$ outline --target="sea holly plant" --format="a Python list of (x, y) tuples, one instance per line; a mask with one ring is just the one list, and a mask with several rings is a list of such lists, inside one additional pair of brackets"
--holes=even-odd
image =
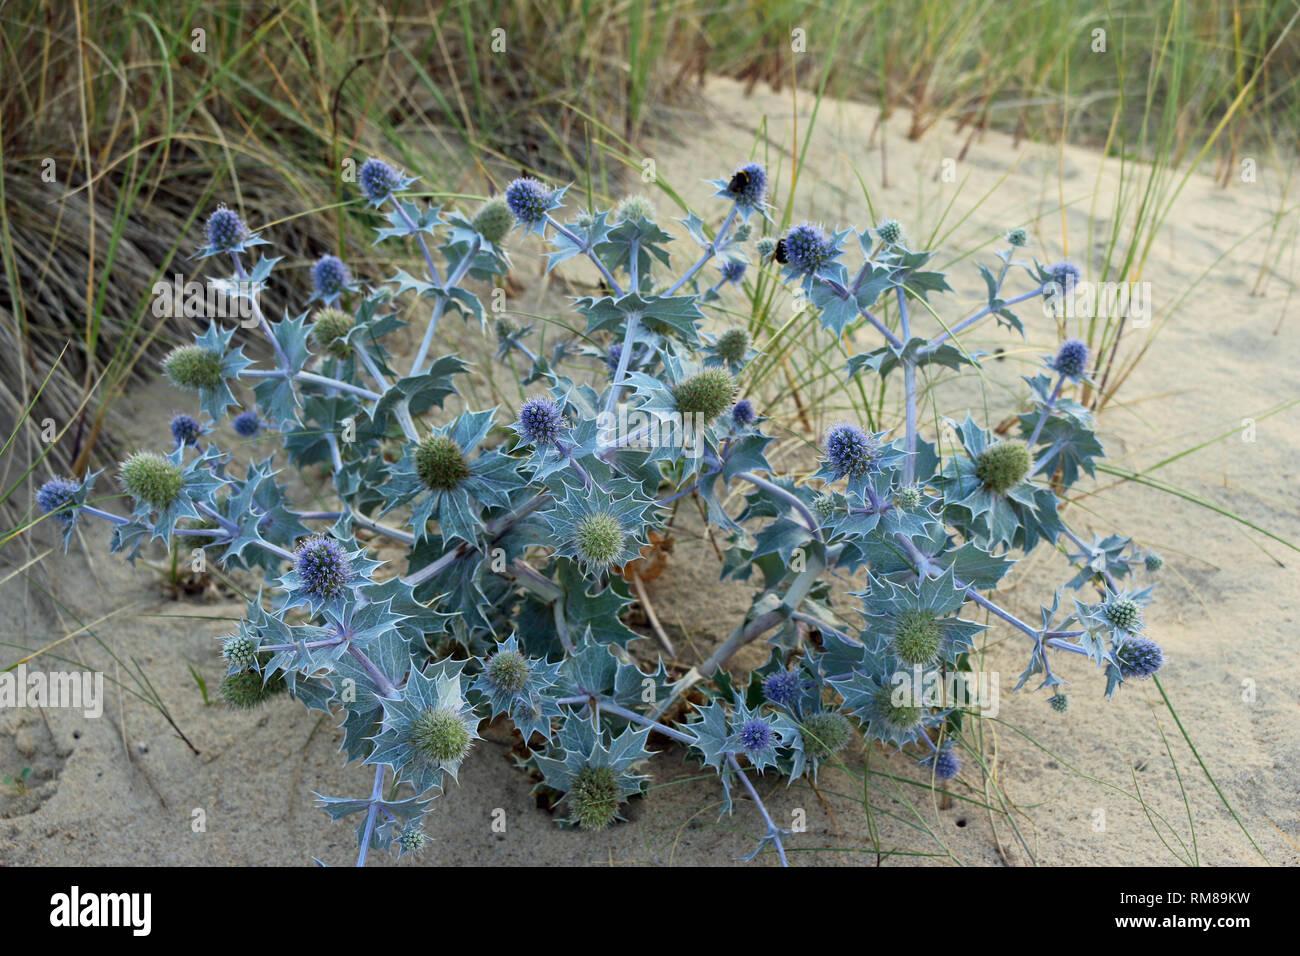
[[(937, 781), (961, 774), (954, 738), (978, 705), (920, 692), (940, 676), (963, 668), (986, 628), (1018, 634), (1027, 655), (1020, 680), (1066, 711), (1063, 654), (1099, 670), (1106, 696), (1162, 667), (1165, 655), (1145, 631), (1151, 588), (1129, 586), (1159, 570), (1161, 560), (1120, 535), (1086, 541), (1065, 524), (1060, 497), (1103, 455), (1089, 413), (1069, 397), (1093, 362), (1082, 342), (1066, 340), (1032, 378), (1009, 434), (993, 434), (968, 416), (929, 440), (920, 428), (918, 377), (980, 364), (962, 336), (985, 319), (1024, 335), (1016, 305), (1071, 295), (1079, 270), (1022, 259), (1023, 236), (1013, 230), (995, 268), (980, 266), (988, 297), (970, 316), (933, 321), (949, 282), (893, 219), (858, 231), (804, 223), (773, 236), (767, 172), (752, 161), (713, 181), (716, 229), (692, 212), (675, 239), (642, 196), (608, 210), (572, 209), (562, 188), (524, 177), (472, 212), (424, 205), (406, 194), (414, 179), (372, 158), (357, 179), (380, 243), (406, 243), (422, 260), (421, 270), (369, 282), (332, 255), (312, 267), (315, 290), (301, 314), (267, 317), (260, 302), (279, 260), (260, 254), (268, 242), (224, 206), (212, 213), (199, 254), (227, 264), (226, 287), (247, 298), (253, 320), (242, 330), (213, 323), (163, 361), (167, 379), (196, 398), (203, 420), (187, 413), (159, 426), (159, 447), (130, 454), (113, 477), (131, 504), (124, 515), (98, 507), (110, 479), (97, 473), (45, 483), (35, 502), (65, 533), (93, 518), (113, 524), (112, 549), (130, 559), (154, 538), (200, 546), (213, 563), (263, 577), (242, 623), (220, 640), (225, 700), (244, 709), (283, 693), (339, 721), (344, 755), (374, 770), (369, 794), (318, 797), (331, 818), (355, 822), (360, 865), (371, 851), (421, 852), (437, 829), (437, 796), (466, 772), (488, 721), (513, 728), (517, 752), (564, 825), (590, 830), (616, 825), (647, 790), (654, 749), (673, 742), (719, 778), (727, 814), (742, 789), (763, 822), (756, 850), (785, 862), (788, 833), (770, 816), (751, 778), (813, 779), (857, 738), (907, 752)], [(820, 438), (820, 460), (778, 470), (761, 396), (742, 393), (747, 370), (768, 344), (704, 311), (751, 268), (769, 270), (811, 304), (828, 334), (861, 343), (842, 375), (902, 381), (902, 415), (886, 429), (838, 420)], [(754, 586), (752, 609), (705, 662), (684, 672), (673, 659), (643, 664), (627, 648), (639, 635), (622, 620), (633, 598), (624, 571), (666, 527), (675, 501), (693, 495), (725, 546), (721, 575)], [(513, 242), (545, 243), (551, 270), (583, 258), (602, 276), (601, 294), (572, 300), (582, 332), (541, 355), (528, 326), (497, 318), (495, 362), (524, 358), (528, 396), (518, 409), (465, 407), (463, 383), (480, 371), (440, 347), (440, 319), (450, 312), (489, 328), (476, 287), (504, 278)], [(1030, 623), (999, 604), (995, 590), (1018, 558), (1039, 546), (1056, 547), (1073, 568)], [(303, 510), (288, 495), (288, 470), (311, 465), (333, 476), (334, 510)], [(740, 647), (757, 640), (770, 646), (770, 660), (739, 685), (724, 667)], [(227, 414), (236, 435), (273, 454), (240, 467), (215, 436)], [(413, 358), (398, 354), (394, 299), (424, 318)], [(854, 578), (861, 620), (837, 623), (831, 599)], [(239, 334), (262, 338), (270, 360), (254, 364)], [(386, 539), (405, 557), (381, 562), (373, 545)]]

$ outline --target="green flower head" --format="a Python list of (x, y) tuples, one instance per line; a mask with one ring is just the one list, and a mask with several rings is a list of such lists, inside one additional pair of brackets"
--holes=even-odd
[(989, 489), (1000, 494), (1005, 494), (1025, 479), (1033, 462), (1028, 448), (1022, 441), (1008, 440), (990, 446), (980, 453), (976, 461), (975, 476)]
[(352, 348), (346, 341), (346, 337), (354, 327), (353, 317), (340, 309), (331, 307), (319, 309), (314, 315), (310, 333), (312, 343), (318, 347), (341, 359), (347, 359), (351, 354)]
[(139, 452), (132, 455), (122, 463), (118, 476), (124, 488), (136, 501), (160, 510), (165, 509), (177, 501), (184, 483), (183, 469), (162, 456), (152, 452)]
[(461, 449), (451, 437), (441, 434), (433, 434), (421, 441), (415, 452), (416, 471), (423, 483), (432, 490), (450, 490), (459, 486), (470, 474), (469, 466)]
[(726, 370), (719, 368), (708, 368), (685, 379), (672, 388), (677, 410), (684, 415), (700, 415), (709, 423), (731, 409), (735, 397), (736, 387), (734, 379)]
[(165, 373), (172, 384), (179, 388), (196, 393), (201, 389), (215, 389), (222, 383), (223, 377), (222, 355), (217, 352), (196, 344), (178, 346), (164, 359), (163, 366)]

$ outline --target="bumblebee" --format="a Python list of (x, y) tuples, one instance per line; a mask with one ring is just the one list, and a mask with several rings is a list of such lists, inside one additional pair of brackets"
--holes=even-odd
[(750, 176), (744, 169), (736, 171), (730, 180), (727, 188), (728, 192), (735, 193), (741, 193), (750, 184)]
[(775, 261), (782, 264), (789, 263), (786, 247), (786, 242), (784, 237), (778, 240), (773, 255)]

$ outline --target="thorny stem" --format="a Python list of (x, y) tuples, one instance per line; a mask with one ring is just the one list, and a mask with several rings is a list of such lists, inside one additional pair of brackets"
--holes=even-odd
[(480, 238), (476, 236), (469, 251), (443, 285), (438, 300), (431, 311), (430, 320), (426, 329), (416, 356), (412, 363), (409, 375), (414, 376), (420, 372), (430, 349), (438, 323), (450, 299), (450, 291), (458, 285), (470, 268), (481, 247)]
[[(978, 605), (1029, 636), (1035, 643), (1037, 652), (1043, 662), (1046, 673), (1049, 677), (1053, 674), (1043, 649), (1044, 641), (1041, 633), (985, 597), (972, 585), (968, 585), (954, 577), (954, 586), (962, 590), (968, 598)], [(898, 532), (893, 536), (903, 547), (919, 576), (930, 577), (943, 572), (929, 556), (920, 551), (903, 532)]]
[[(886, 340), (893, 347), (900, 350), (905, 343), (894, 333), (875, 315), (867, 307), (857, 306), (858, 314), (865, 318)], [(828, 287), (839, 296), (848, 297), (855, 294), (858, 284), (856, 280), (852, 290), (846, 288), (834, 280), (819, 275), (813, 277), (813, 282), (819, 282)]]
[[(239, 528), (206, 503), (196, 502), (196, 506), (200, 512), (213, 519), (221, 526), (221, 530), (211, 529), (175, 529), (175, 534), (224, 536), (231, 537), (238, 533)], [(78, 510), (118, 525), (128, 524), (131, 519), (87, 505), (81, 505)], [(286, 560), (293, 561), (295, 557), (293, 553), (269, 542), (259, 540), (253, 542), (268, 552)]]
[(566, 652), (571, 655), (576, 651), (570, 637), (563, 602), (555, 599), (552, 603), (552, 611), (557, 634)]
[(732, 207), (715, 237), (705, 249), (704, 253), (690, 269), (671, 286), (666, 290), (665, 295), (671, 296), (694, 277), (707, 262), (721, 251), (725, 244), (723, 240), (734, 221), (737, 214), (737, 205), (733, 203)]
[[(298, 371), (292, 376), (296, 380), (338, 389), (349, 392), (372, 401), (381, 399), (382, 395), (366, 388), (326, 376), (305, 371)], [(246, 369), (240, 373), (240, 378), (284, 378), (287, 374), (284, 369)]]
[(381, 671), (365, 653), (354, 644), (350, 643), (346, 652), (358, 661), (367, 674), (375, 683), (384, 698), (394, 698), (400, 694), (400, 688), (389, 680), (385, 674)]
[(379, 808), (379, 801), (382, 796), (382, 786), (384, 778), (384, 764), (376, 766), (376, 772), (357, 860), (356, 867), (364, 867), (375, 824), (376, 813)]
[[(906, 445), (907, 457), (904, 462), (904, 482), (910, 485), (914, 478), (918, 434), (916, 374), (916, 361), (905, 356), (902, 360), (904, 369), (905, 383)], [(906, 301), (906, 295), (903, 285), (896, 286), (902, 335), (905, 342), (911, 339), (910, 321)]]
[(865, 308), (860, 308), (858, 313), (865, 318), (885, 337), (889, 344), (896, 348), (902, 348), (904, 344), (887, 326), (869, 310)]
[[(929, 343), (920, 350), (923, 355), (935, 350), (945, 341), (963, 331), (976, 322), (990, 315), (993, 311), (989, 306), (985, 307), (966, 319), (960, 322), (950, 330), (946, 330), (937, 335)], [(1035, 289), (1006, 301), (1002, 303), (1003, 308), (1025, 301), (1041, 294), (1046, 286), (1041, 285)]]
[[(542, 492), (538, 494), (514, 511), (492, 520), (484, 527), (492, 545), (515, 523), (551, 500), (549, 493)], [(413, 587), (435, 577), (456, 561), (479, 549), (466, 542), (462, 543), (419, 571), (402, 579), (407, 584)]]
[(677, 742), (687, 746), (692, 746), (698, 742), (698, 738), (682, 731), (672, 728), (602, 697), (587, 698), (590, 702), (594, 702), (597, 709), (649, 728)]
[(621, 298), (625, 293), (620, 285), (605, 265), (588, 245), (570, 230), (547, 213), (546, 222), (578, 248), (592, 261), (614, 294)]
[(850, 643), (862, 643), (858, 639), (814, 616), (803, 612), (796, 611), (791, 613), (791, 617), (823, 632), (833, 634)]
[[(248, 297), (250, 305), (262, 329), (271, 343), (281, 368), (287, 371), (289, 367), (289, 361), (278, 340), (273, 333), (257, 301), (255, 290), (250, 290)], [(237, 252), (232, 252), (231, 256), (238, 276), (243, 281), (248, 281), (248, 275)]]
[(750, 472), (738, 472), (735, 477), (748, 481), (757, 487), (780, 499), (791, 507), (800, 515), (808, 529), (818, 541), (824, 544), (824, 539), (820, 525), (812, 513), (799, 498), (782, 488)]
[(407, 400), (403, 399), (395, 404), (393, 408), (395, 416), (403, 433), (409, 441), (419, 441), (419, 434), (408, 407)]
[[(1085, 542), (1066, 526), (1062, 524), (1063, 533), (1087, 556), (1097, 554), (1094, 546)], [(1119, 584), (1107, 569), (1103, 568), (1099, 571), (1111, 589), (1117, 592), (1121, 590)]]
[(611, 416), (621, 394), (623, 382), (626, 376), (639, 324), (639, 313), (634, 312), (628, 314), (623, 345), (620, 354), (618, 363), (604, 408), (604, 415), (607, 421)]
[(700, 667), (693, 667), (683, 678), (673, 685), (671, 693), (653, 712), (653, 718), (663, 715), (679, 696), (699, 681), (711, 677), (740, 648), (785, 621), (802, 603), (820, 573), (833, 558), (829, 552), (823, 558), (822, 549), (817, 548), (809, 555), (805, 566), (792, 583), (780, 605), (738, 626)]
[[(1036, 443), (1049, 416), (1054, 409), (1063, 387), (1065, 377), (1062, 373), (1058, 378), (1047, 404), (1044, 405), (1033, 431), (1027, 442), (1027, 447), (1032, 449)], [(1044, 455), (1031, 471), (1034, 475), (1041, 467), (1041, 463), (1048, 456)]]
[(434, 335), (442, 314), (445, 310), (447, 301), (446, 296), (440, 296), (431, 308), (430, 317), (415, 358), (412, 363), (408, 376), (415, 376), (419, 371), (431, 348)]
[(415, 543), (415, 535), (373, 520), (354, 510), (349, 510), (350, 516), (355, 523), (370, 530), (411, 546)]
[(131, 519), (88, 505), (82, 504), (79, 509), (81, 511), (91, 515), (111, 522), (115, 524), (121, 525), (129, 523)]
[(432, 280), (436, 284), (441, 285), (438, 269), (429, 250), (422, 232), (417, 229), (416, 225), (402, 206), (399, 198), (394, 194), (389, 194), (400, 217), (416, 239), (426, 263)]
[(771, 840), (774, 845), (783, 868), (789, 866), (780, 836), (784, 831), (775, 825), (763, 802), (748, 777), (741, 768), (733, 753), (727, 753), (727, 761), (739, 778), (758, 808), (769, 829), (764, 839)]
[(389, 383), (365, 347), (359, 342), (353, 344), (353, 348), (371, 377), (380, 389), (387, 391)]

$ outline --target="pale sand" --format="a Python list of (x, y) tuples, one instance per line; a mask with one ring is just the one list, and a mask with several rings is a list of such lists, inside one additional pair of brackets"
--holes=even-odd
[[(354, 859), (354, 831), (314, 808), (312, 792), (356, 796), (368, 792), (371, 771), (343, 764), (333, 723), (284, 698), (251, 715), (203, 705), (188, 669), (192, 664), (214, 688), (221, 677), (215, 641), (231, 624), (183, 617), (239, 617), (240, 601), (172, 601), (160, 595), (158, 576), (106, 555), (107, 531), (92, 524), (84, 536), (91, 553), (45, 559), (48, 585), (63, 611), (15, 579), (2, 586), (8, 641), (39, 648), (85, 623), (124, 660), (138, 660), (202, 756), (193, 755), (152, 708), (113, 692), (104, 720), (61, 711), (0, 713), (0, 777), (33, 766), (26, 797), (0, 795), (0, 864), (302, 864), (315, 857), (337, 865)], [(1151, 489), (1103, 478), (1067, 517), (1085, 533), (1124, 533), (1167, 557), (1147, 623), (1169, 657), (1161, 678), (1201, 756), (1272, 864), (1297, 862), (1300, 660), (1295, 634), (1300, 598), (1294, 552), (1223, 517)], [(1269, 235), (1264, 225), (1282, 202), (1279, 172), (1262, 165), (1257, 183), (1218, 188), (1204, 175), (1190, 178), (1146, 265), (1157, 314), (1222, 254), (1223, 260), (1171, 318), (1099, 428), (1112, 462), (1140, 469), (1224, 433), (1300, 394), (1295, 321), (1286, 314), (1295, 250), (1287, 247), (1262, 296), (1250, 295)], [(1211, 864), (1263, 862), (1207, 783), (1152, 682), (1133, 684), (1104, 701), (1101, 677), (1080, 659), (1060, 659), (1056, 667), (1073, 682), (1069, 716), (1054, 715), (1042, 694), (1009, 693), (1026, 655), (1022, 636), (994, 627), (986, 667), (1001, 674), (1000, 723), (984, 724), (991, 765), (1025, 842), (1041, 864), (1175, 864), (1132, 794), (1136, 787), (1190, 847), (1188, 816), (1160, 731), (1168, 737), (1195, 824), (1199, 860)], [(753, 849), (759, 814), (742, 799), (733, 818), (716, 822), (719, 788), (674, 746), (650, 763), (656, 789), (627, 808), (630, 822), (594, 835), (562, 830), (530, 798), (531, 781), (511, 765), (503, 730), (493, 727), (429, 818), (432, 847), (406, 864), (724, 864)], [(918, 144), (900, 138), (906, 119), (894, 117), (888, 142), (890, 189), (880, 189), (880, 152), (868, 140), (876, 111), (857, 104), (824, 103), (800, 185), (794, 218), (866, 225), (869, 216), (848, 164), (851, 158), (871, 188), (878, 212), (901, 220), (913, 235), (927, 236), (958, 188), (938, 178), (941, 158), (957, 155), (967, 136), (942, 126)], [(942, 231), (958, 223), (986, 192), (995, 190), (945, 241), (936, 262), (1040, 215), (1029, 251), (1048, 261), (1062, 254), (1056, 149), (988, 133), (956, 167), (960, 191)], [(1258, 422), (1254, 443), (1234, 436), (1165, 466), (1154, 475), (1300, 542), (1293, 492), (1300, 432), (1294, 408)], [(874, 824), (881, 850), (940, 855), (885, 857), (887, 864), (1031, 862), (1005, 819), (967, 802), (943, 807), (926, 791), (873, 777)], [(717, 160), (745, 150), (763, 117), (789, 168), (791, 100), (762, 90), (746, 100), (732, 82), (718, 80), (706, 88), (709, 123), (692, 122), (692, 141), (651, 149), (661, 172), (698, 208), (710, 209), (702, 175), (725, 175)], [(748, 585), (718, 584), (715, 554), (688, 519), (668, 570), (650, 593), (684, 660), (697, 661), (728, 633), (749, 602)], [(825, 804), (804, 784), (758, 783), (778, 821), (804, 808), (809, 828), (786, 841), (794, 863), (874, 864), (858, 778), (827, 770), (820, 779)], [(1055, 345), (1055, 330), (1036, 310), (1022, 309), (1029, 343), (986, 325), (964, 340), (968, 348), (1008, 348), (1009, 360), (986, 362), (987, 400), (994, 422), (1015, 407), (1019, 375)], [(1085, 247), (1090, 196), (1109, 217), (1119, 165), (1089, 150), (1067, 147), (1062, 157), (1070, 250)], [(1063, 557), (1042, 547), (1009, 578), (1002, 600), (1030, 620), (1067, 574)], [(190, 405), (161, 384), (127, 400), (142, 444), (157, 444), (171, 411)], [(988, 250), (953, 266), (945, 319), (978, 306), (983, 287), (972, 261), (996, 262)], [(985, 407), (976, 379), (968, 377), (939, 391), (939, 411), (956, 418)], [(83, 632), (52, 653), (104, 668), (110, 680), (125, 677)], [(872, 771), (921, 779), (908, 758), (872, 749)], [(984, 786), (969, 760), (953, 791), (985, 803)], [(490, 349), (471, 327), (457, 347), (485, 362)], [(517, 273), (527, 284), (536, 273), (535, 248), (517, 253)], [(743, 668), (762, 662), (767, 652), (749, 647), (735, 661)], [(861, 772), (866, 750), (859, 742), (846, 755), (851, 770)], [(51, 527), (31, 536), (38, 553), (53, 542)], [(506, 833), (491, 832), (492, 810), (505, 809)], [(480, 396), (492, 402), (517, 394), (494, 386)], [(192, 831), (194, 809), (206, 814), (206, 833)], [(817, 428), (837, 418), (840, 410), (824, 409)], [(1055, 758), (1027, 742), (1012, 726), (1039, 741)], [(1257, 699), (1242, 699), (1249, 680)]]

